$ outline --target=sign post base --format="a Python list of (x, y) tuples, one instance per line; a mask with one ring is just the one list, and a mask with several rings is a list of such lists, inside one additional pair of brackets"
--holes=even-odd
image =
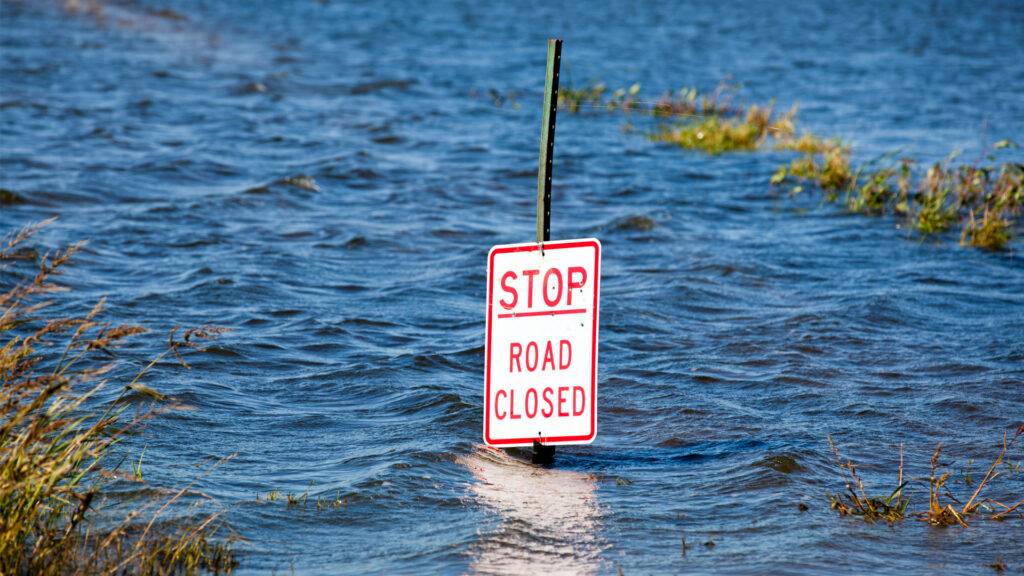
[(536, 464), (549, 464), (553, 463), (556, 450), (556, 446), (549, 446), (542, 444), (538, 441), (534, 439), (533, 443), (532, 456), (532, 462)]

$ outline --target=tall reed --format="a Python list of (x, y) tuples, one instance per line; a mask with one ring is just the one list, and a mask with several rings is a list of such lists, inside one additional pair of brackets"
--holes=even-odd
[[(194, 574), (201, 571), (229, 572), (234, 564), (232, 553), (233, 536), (219, 536), (226, 529), (220, 513), (200, 515), (187, 512), (167, 521), (166, 514), (192, 492), (188, 486), (160, 500), (127, 502), (108, 489), (116, 483), (142, 480), (121, 469), (114, 448), (128, 435), (137, 433), (146, 421), (176, 406), (172, 400), (141, 383), (142, 376), (162, 358), (172, 353), (183, 363), (182, 350), (199, 349), (198, 340), (215, 337), (222, 329), (206, 327), (170, 335), (168, 348), (125, 385), (113, 402), (101, 402), (98, 396), (116, 366), (115, 351), (146, 328), (131, 324), (116, 325), (102, 320), (103, 299), (84, 315), (49, 314), (68, 291), (54, 282), (84, 243), (42, 255), (35, 273), (18, 274), (37, 254), (24, 243), (48, 221), (8, 235), (0, 247), (0, 304), (0, 574)], [(129, 399), (131, 391), (147, 400), (141, 403)]]

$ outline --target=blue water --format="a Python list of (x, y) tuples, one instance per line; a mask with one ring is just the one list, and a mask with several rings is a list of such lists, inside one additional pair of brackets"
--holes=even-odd
[[(792, 199), (769, 190), (769, 177), (791, 154), (769, 150), (712, 156), (657, 144), (623, 129), (623, 115), (559, 113), (555, 151), (552, 238), (598, 237), (603, 244), (598, 435), (593, 445), (561, 448), (552, 467), (533, 466), (524, 451), (481, 448), (486, 261), (490, 246), (532, 240), (546, 38), (564, 39), (562, 85), (601, 79), (612, 89), (642, 82), (642, 94), (734, 82), (747, 103), (800, 104), (801, 127), (852, 142), (856, 162), (901, 148), (925, 164), (961, 148), (968, 162), (1001, 138), (1024, 142), (1024, 11), (1014, 2), (721, 2), (686, 5), (611, 0), (584, 4), (441, 2), (83, 1), (75, 11), (56, 1), (5, 0), (0, 9), (0, 187), (15, 193), (0, 206), (0, 231), (59, 215), (36, 240), (41, 249), (91, 239), (62, 281), (74, 289), (64, 300), (82, 310), (106, 294), (108, 319), (146, 323), (155, 332), (121, 353), (126, 374), (160, 352), (164, 333), (174, 326), (213, 323), (231, 328), (206, 355), (190, 357), (191, 371), (164, 361), (147, 382), (197, 409), (163, 415), (122, 449), (144, 457), (145, 475), (154, 488), (180, 488), (199, 474), (193, 464), (238, 453), (194, 485), (217, 501), (241, 537), (239, 573), (668, 573), (983, 573), (1001, 556), (1012, 572), (1024, 567), (1024, 520), (972, 521), (970, 528), (935, 528), (912, 518), (891, 528), (837, 516), (824, 493), (843, 489), (826, 440), (831, 435), (879, 493), (892, 491), (902, 442), (908, 475), (923, 479), (939, 441), (957, 479), (970, 458), (979, 469), (998, 454), (1003, 435), (1024, 420), (1024, 270), (1019, 239), (1001, 253), (960, 247), (956, 235), (922, 238), (891, 219), (849, 214), (809, 192)], [(302, 494), (312, 481), (309, 497), (347, 497), (347, 505), (325, 511), (255, 498), (272, 490)], [(985, 493), (1005, 503), (1024, 499), (1024, 473), (998, 477)], [(491, 89), (518, 95), (499, 108), (485, 95)], [(926, 490), (914, 484), (911, 510), (926, 508)], [(1024, 152), (1010, 148), (999, 161), (1023, 161)], [(1024, 460), (1019, 441), (1008, 458)]]

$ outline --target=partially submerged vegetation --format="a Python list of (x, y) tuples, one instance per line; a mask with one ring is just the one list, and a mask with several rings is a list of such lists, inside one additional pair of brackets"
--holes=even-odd
[[(861, 466), (841, 457), (830, 436), (829, 444), (844, 482), (845, 490), (827, 494), (833, 510), (837, 510), (841, 516), (847, 515), (859, 517), (869, 522), (884, 520), (891, 524), (907, 517), (915, 517), (936, 526), (947, 526), (957, 524), (966, 527), (972, 518), (986, 517), (993, 520), (1000, 520), (1015, 515), (1024, 521), (1024, 514), (1021, 510), (1024, 500), (1009, 504), (1002, 503), (992, 498), (981, 496), (982, 490), (997, 477), (1015, 472), (1022, 472), (1021, 466), (1005, 460), (1007, 451), (1024, 431), (1022, 424), (1008, 441), (1004, 432), (1002, 452), (991, 464), (978, 486), (969, 496), (956, 497), (950, 492), (949, 481), (952, 471), (949, 464), (940, 463), (941, 443), (937, 447), (930, 461), (930, 472), (927, 480), (906, 478), (904, 474), (902, 445), (895, 488), (886, 496), (869, 496), (865, 488), (865, 484), (858, 470)], [(907, 512), (912, 499), (904, 493), (912, 482), (928, 488), (928, 507), (916, 512)], [(969, 475), (969, 465), (963, 472), (963, 483), (967, 487), (975, 482)]]
[(953, 164), (959, 152), (922, 170), (912, 158), (889, 154), (854, 167), (851, 146), (836, 138), (825, 138), (805, 132), (797, 138), (797, 106), (780, 115), (774, 112), (774, 102), (766, 106), (744, 105), (734, 97), (739, 85), (722, 84), (714, 92), (701, 94), (694, 87), (665, 93), (654, 102), (639, 97), (640, 83), (608, 94), (603, 82), (579, 88), (567, 87), (559, 90), (559, 107), (573, 114), (591, 110), (655, 117), (655, 127), (646, 131), (650, 141), (674, 144), (682, 148), (715, 154), (758, 150), (770, 144), (773, 149), (801, 152), (797, 158), (779, 168), (769, 181), (772, 187), (788, 188), (791, 195), (812, 188), (821, 191), (829, 201), (840, 203), (849, 211), (871, 215), (893, 214), (922, 234), (940, 234), (958, 227), (960, 244), (1000, 250), (1012, 240), (1014, 227), (1020, 220), (1024, 203), (1024, 164), (1011, 162), (996, 165), (992, 151), (1017, 145), (1004, 139), (971, 164)]
[(723, 83), (714, 92), (702, 94), (695, 88), (687, 87), (675, 92), (665, 92), (656, 101), (643, 100), (639, 94), (641, 85), (637, 83), (626, 89), (618, 89), (606, 97), (605, 84), (597, 83), (580, 88), (566, 87), (559, 89), (558, 99), (560, 108), (574, 114), (589, 110), (649, 116), (658, 120), (657, 126), (647, 133), (649, 140), (674, 144), (684, 149), (699, 150), (712, 154), (743, 150), (755, 150), (771, 138), (782, 140), (790, 138), (795, 130), (796, 107), (781, 115), (774, 114), (774, 103), (764, 106), (753, 105), (748, 107), (736, 101), (735, 94), (740, 86)]
[(735, 94), (741, 86), (722, 82), (717, 89), (709, 93), (701, 93), (695, 87), (685, 87), (677, 92), (667, 91), (663, 93), (655, 100), (645, 100), (640, 96), (641, 84), (636, 82), (628, 88), (617, 89), (606, 96), (607, 91), (604, 83), (591, 83), (581, 88), (565, 86), (559, 88), (558, 97), (559, 108), (573, 114), (588, 111), (621, 112), (626, 114), (637, 113), (662, 118), (702, 116), (739, 117), (744, 115), (744, 105), (735, 101)]
[(938, 234), (960, 226), (960, 244), (1001, 250), (1011, 239), (1013, 225), (1021, 218), (1024, 205), (1024, 164), (1010, 162), (997, 165), (991, 151), (1016, 145), (1006, 140), (997, 143), (971, 164), (954, 165), (958, 152), (922, 171), (912, 159), (890, 154), (864, 164), (853, 170), (850, 163), (851, 148), (837, 140), (823, 141), (812, 136), (804, 136), (793, 145), (793, 149), (803, 151), (803, 155), (778, 169), (770, 181), (773, 186), (788, 187), (791, 194), (802, 192), (808, 186), (820, 190), (828, 200), (841, 203), (849, 211), (872, 215), (892, 214), (923, 234)]
[[(317, 511), (335, 509), (348, 505), (349, 495), (343, 497), (338, 489), (333, 499), (328, 496), (316, 496), (315, 501)], [(302, 506), (301, 507), (305, 508), (308, 500), (309, 492), (315, 482), (311, 480), (306, 490), (303, 494), (295, 494), (289, 493), (285, 495), (285, 499), (289, 508)], [(256, 501), (278, 501), (281, 497), (281, 492), (277, 489), (273, 489), (261, 497), (259, 492), (256, 493)]]
[[(52, 281), (85, 243), (41, 257), (38, 270), (0, 293), (0, 373), (3, 377), (0, 392), (0, 568), (1, 574), (194, 574), (204, 570), (229, 573), (234, 564), (231, 535), (221, 536), (226, 529), (220, 513), (198, 514), (197, 505), (210, 502), (188, 486), (157, 499), (133, 502), (133, 485), (143, 483), (140, 460), (126, 471), (116, 459), (115, 448), (124, 437), (137, 433), (147, 420), (176, 406), (172, 400), (140, 383), (141, 377), (161, 359), (173, 353), (184, 366), (181, 350), (198, 348), (196, 340), (214, 337), (222, 330), (210, 327), (186, 331), (179, 339), (172, 330), (167, 350), (144, 368), (112, 402), (100, 402), (97, 398), (106, 381), (101, 379), (115, 368), (112, 352), (146, 329), (135, 325), (115, 325), (101, 320), (103, 300), (85, 315), (46, 316), (54, 295), (64, 290)], [(21, 246), (40, 226), (33, 226), (7, 237), (0, 247), (0, 270), (6, 282), (15, 277), (9, 270), (18, 259), (35, 259), (36, 253)], [(194, 501), (184, 511), (184, 500)]]
[[(623, 129), (636, 133), (633, 116), (653, 119), (653, 125), (644, 132), (651, 141), (673, 144), (681, 148), (714, 154), (765, 149), (797, 151), (801, 155), (779, 168), (771, 178), (770, 187), (786, 189), (793, 195), (810, 188), (822, 192), (825, 198), (853, 212), (871, 215), (893, 214), (905, 225), (926, 235), (958, 230), (961, 245), (1000, 250), (1014, 239), (1014, 229), (1020, 223), (1024, 201), (1024, 164), (1013, 162), (996, 164), (992, 151), (1016, 145), (1004, 139), (971, 164), (954, 164), (957, 153), (928, 167), (920, 167), (913, 159), (894, 153), (854, 166), (851, 146), (839, 139), (804, 133), (797, 138), (797, 106), (776, 114), (774, 101), (766, 105), (746, 105), (735, 96), (740, 86), (723, 82), (716, 90), (702, 93), (691, 87), (665, 92), (655, 100), (642, 98), (640, 83), (609, 92), (604, 83), (593, 81), (581, 87), (562, 86), (558, 92), (559, 109), (572, 114), (595, 113), (620, 113), (630, 118)], [(496, 107), (512, 101), (518, 109), (522, 93), (489, 91)]]
[(686, 120), (661, 125), (659, 130), (648, 135), (652, 141), (673, 143), (685, 149), (701, 150), (711, 154), (717, 154), (739, 150), (756, 150), (770, 137), (777, 138), (785, 138), (791, 133), (796, 113), (795, 107), (780, 117), (773, 114), (773, 107), (761, 108), (752, 105), (742, 116), (701, 115)]

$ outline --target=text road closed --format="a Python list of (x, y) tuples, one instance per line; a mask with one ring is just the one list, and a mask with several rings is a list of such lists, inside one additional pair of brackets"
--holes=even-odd
[(535, 438), (545, 444), (579, 444), (592, 442), (596, 434), (598, 314), (601, 245), (595, 238), (544, 243), (543, 250), (536, 244), (494, 246), (489, 255), (488, 278), (484, 420), (484, 439), (487, 444), (503, 446), (531, 445)]

